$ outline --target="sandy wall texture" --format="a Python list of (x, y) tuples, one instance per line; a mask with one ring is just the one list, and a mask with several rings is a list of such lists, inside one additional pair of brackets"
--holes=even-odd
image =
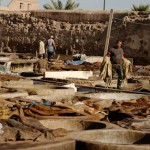
[[(57, 53), (64, 54), (66, 53), (71, 54), (76, 50), (76, 52), (84, 51), (88, 55), (103, 55), (103, 52), (105, 43), (107, 28), (109, 17), (109, 11), (38, 11), (10, 12), (4, 11), (0, 13), (0, 50), (10, 51), (15, 52), (28, 52), (35, 53), (36, 50), (38, 50), (38, 42), (41, 37), (45, 39), (45, 44), (50, 35), (54, 35), (57, 48)], [(112, 47), (117, 39), (120, 39), (124, 41), (123, 46), (126, 57), (133, 57), (136, 64), (150, 64), (150, 26), (150, 14), (141, 12), (114, 12), (113, 24), (112, 26), (110, 42), (110, 47)]]

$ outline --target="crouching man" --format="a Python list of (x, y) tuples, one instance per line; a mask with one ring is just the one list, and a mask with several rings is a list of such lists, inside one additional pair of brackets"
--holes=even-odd
[(44, 74), (48, 68), (48, 62), (44, 55), (39, 55), (39, 59), (36, 65), (36, 67), (35, 67), (37, 72), (43, 75), (44, 75)]

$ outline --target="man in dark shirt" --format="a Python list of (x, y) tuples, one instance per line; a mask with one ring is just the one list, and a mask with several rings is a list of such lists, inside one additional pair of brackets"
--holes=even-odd
[(121, 48), (122, 44), (122, 42), (123, 41), (119, 40), (115, 43), (117, 44), (108, 52), (108, 55), (110, 55), (110, 59), (112, 64), (112, 73), (114, 76), (115, 71), (118, 75), (117, 89), (121, 89), (121, 85), (123, 78), (123, 73), (122, 66), (123, 56), (124, 52), (123, 54), (123, 49)]

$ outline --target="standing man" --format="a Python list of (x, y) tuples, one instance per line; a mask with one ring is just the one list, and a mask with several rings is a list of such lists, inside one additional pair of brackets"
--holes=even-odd
[(42, 37), (39, 41), (39, 53), (38, 54), (43, 56), (44, 58), (45, 55), (45, 51), (46, 53), (45, 48), (45, 42), (44, 44), (43, 39)]
[(54, 38), (52, 35), (49, 40), (48, 38), (48, 43), (46, 44), (48, 44), (47, 48), (48, 56), (48, 61), (50, 61), (50, 60), (55, 54), (56, 46), (55, 45)]
[(110, 55), (110, 60), (112, 64), (112, 75), (114, 75), (115, 71), (118, 75), (117, 89), (121, 89), (121, 86), (123, 78), (123, 71), (122, 66), (123, 56), (124, 58), (123, 53), (124, 55), (122, 47), (122, 42), (121, 40), (117, 40), (115, 45), (109, 52), (108, 50), (108, 55)]

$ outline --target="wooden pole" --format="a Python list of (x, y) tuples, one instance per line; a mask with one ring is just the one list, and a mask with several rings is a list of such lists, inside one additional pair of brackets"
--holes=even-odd
[(103, 6), (103, 10), (105, 10), (105, 3), (106, 5), (105, 0), (104, 1)]
[(111, 9), (110, 13), (108, 26), (106, 38), (105, 44), (104, 55), (105, 56), (107, 54), (109, 45), (110, 37), (112, 24), (113, 18), (113, 9)]
[(38, 58), (38, 53), (36, 49), (36, 58)]

